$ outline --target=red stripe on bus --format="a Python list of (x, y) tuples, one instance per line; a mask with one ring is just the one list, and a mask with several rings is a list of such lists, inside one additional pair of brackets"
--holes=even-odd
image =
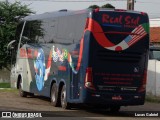
[(82, 38), (80, 42), (80, 49), (79, 54), (78, 61), (76, 69), (78, 71), (80, 69), (82, 58), (83, 49), (84, 39)]
[(50, 51), (50, 53), (48, 57), (48, 59), (47, 68), (51, 67), (52, 57), (52, 51)]
[[(100, 25), (99, 24), (99, 23), (94, 20), (90, 18), (87, 19), (89, 19), (89, 23), (88, 28), (87, 30), (91, 31), (93, 34), (96, 40), (101, 46), (106, 47), (111, 47), (116, 45), (111, 42), (109, 40), (105, 35), (103, 32), (104, 32)], [(97, 30), (99, 33), (96, 33)], [(94, 31), (93, 29), (94, 26)]]
[(58, 66), (58, 70), (62, 71), (66, 71), (66, 67), (64, 66)]

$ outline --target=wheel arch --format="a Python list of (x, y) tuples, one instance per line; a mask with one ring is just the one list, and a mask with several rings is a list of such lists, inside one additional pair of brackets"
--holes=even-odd
[(17, 80), (17, 89), (19, 89), (19, 85), (21, 80), (22, 80), (22, 76), (23, 75), (19, 74)]
[(57, 83), (56, 79), (53, 79), (50, 84), (50, 94), (49, 94), (51, 98), (51, 94), (52, 86), (55, 82), (57, 85)]
[(63, 85), (67, 85), (66, 84), (65, 80), (62, 79), (59, 83), (58, 88), (58, 92), (61, 92)]

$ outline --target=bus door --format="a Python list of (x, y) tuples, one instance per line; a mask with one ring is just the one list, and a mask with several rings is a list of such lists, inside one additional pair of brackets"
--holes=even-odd
[(79, 67), (81, 68), (77, 71), (76, 69), (78, 60), (78, 52), (77, 51), (73, 51), (76, 53), (71, 53), (72, 61), (73, 65), (70, 65), (70, 99), (79, 99), (80, 98), (80, 94), (81, 80), (80, 82), (81, 78), (81, 71), (82, 67)]
[(70, 76), (71, 80), (70, 83), (71, 81), (70, 86), (70, 90), (71, 88), (70, 93), (70, 98), (73, 99), (79, 99), (80, 95), (80, 72), (76, 74), (72, 72), (72, 71), (71, 69)]

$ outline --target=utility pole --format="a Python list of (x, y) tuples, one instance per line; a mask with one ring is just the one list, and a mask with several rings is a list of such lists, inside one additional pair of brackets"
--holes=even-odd
[(127, 0), (127, 10), (134, 10), (134, 6), (135, 0)]

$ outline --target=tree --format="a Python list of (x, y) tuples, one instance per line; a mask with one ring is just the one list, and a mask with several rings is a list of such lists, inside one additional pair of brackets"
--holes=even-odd
[(100, 7), (97, 5), (92, 5), (87, 8), (90, 8), (95, 9)]
[(103, 8), (115, 8), (115, 7), (108, 3), (109, 4), (106, 4), (100, 7)]
[(103, 5), (100, 7), (97, 5), (92, 5), (87, 8), (90, 8), (94, 9), (98, 8), (116, 8), (114, 6), (108, 3), (104, 5)]
[(10, 41), (14, 39), (16, 28), (18, 24), (24, 17), (34, 13), (33, 11), (28, 8), (28, 5), (23, 5), (19, 2), (12, 3), (6, 2), (0, 2), (0, 68), (5, 67), (7, 67), (11, 60), (11, 56), (8, 55), (7, 46)]

